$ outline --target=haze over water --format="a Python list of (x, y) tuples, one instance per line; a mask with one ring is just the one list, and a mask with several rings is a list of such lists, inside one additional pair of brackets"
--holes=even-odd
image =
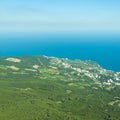
[(4, 36), (6, 35), (1, 35), (0, 40), (1, 38), (0, 45), (0, 56), (17, 56), (36, 55), (42, 55), (53, 56), (63, 58), (76, 59), (87, 60), (91, 60), (95, 61), (101, 65), (103, 67), (107, 69), (116, 71), (120, 71), (120, 35), (118, 34), (107, 34), (79, 33), (65, 33), (39, 33), (36, 34), (20, 34), (12, 35)]

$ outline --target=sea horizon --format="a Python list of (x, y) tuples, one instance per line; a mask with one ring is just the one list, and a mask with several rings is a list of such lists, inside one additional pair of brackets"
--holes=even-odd
[(0, 56), (42, 56), (40, 55), (52, 56), (62, 58), (67, 58), (73, 60), (77, 59), (84, 60), (89, 60), (97, 62), (100, 65), (104, 68), (106, 69), (115, 71), (120, 72), (120, 54), (119, 56), (120, 49), (120, 45), (119, 43), (120, 39), (120, 35), (118, 34), (81, 34), (83, 33), (75, 34), (64, 34), (60, 33), (60, 34), (53, 33), (51, 34), (29, 34), (23, 35), (19, 34), (15, 36), (16, 35), (7, 35), (9, 36), (1, 35), (0, 37), (1, 41), (0, 42)]

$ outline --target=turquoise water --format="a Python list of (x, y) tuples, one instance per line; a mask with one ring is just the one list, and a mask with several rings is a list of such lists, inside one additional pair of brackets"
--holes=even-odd
[(57, 34), (51, 33), (53, 34), (36, 34), (8, 35), (1, 35), (0, 38), (0, 56), (17, 56), (36, 55), (45, 55), (58, 57), (63, 58), (76, 59), (87, 60), (91, 60), (95, 61), (100, 64), (104, 68), (116, 71), (120, 71), (120, 35), (118, 34), (105, 34), (107, 35), (101, 34), (81, 34)]

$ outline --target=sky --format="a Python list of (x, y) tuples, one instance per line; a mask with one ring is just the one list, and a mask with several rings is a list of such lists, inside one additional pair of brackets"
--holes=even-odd
[(54, 0), (4, 0), (0, 0), (0, 32), (38, 32), (43, 31), (48, 32), (63, 31), (72, 31), (76, 32), (81, 31), (107, 31), (107, 32), (111, 31), (116, 32), (120, 32), (120, 0), (58, 0), (60, 1)]
[(0, 0), (0, 56), (19, 55), (47, 55), (61, 57), (68, 57), (76, 59), (76, 58), (85, 59), (95, 60), (106, 68), (120, 71), (120, 59), (119, 55), (120, 51), (120, 0)]

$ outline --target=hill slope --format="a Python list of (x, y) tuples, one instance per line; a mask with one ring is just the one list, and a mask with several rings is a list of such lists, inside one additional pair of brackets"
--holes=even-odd
[(27, 56), (23, 57), (1, 57), (0, 60), (0, 119), (3, 120), (120, 120), (119, 116), (120, 108), (120, 73), (107, 70), (100, 67), (97, 63), (90, 61), (71, 60), (45, 56), (35, 56), (33, 57)]

